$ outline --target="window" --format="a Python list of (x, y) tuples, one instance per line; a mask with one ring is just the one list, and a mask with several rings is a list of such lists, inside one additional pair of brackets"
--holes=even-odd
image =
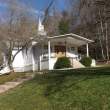
[(74, 52), (75, 51), (75, 47), (71, 47), (71, 51)]
[(48, 46), (46, 44), (44, 47), (44, 50), (48, 50)]
[(55, 46), (55, 51), (58, 55), (59, 52), (65, 53), (66, 51), (66, 47), (64, 46)]
[[(47, 53), (48, 51), (48, 45), (44, 45), (44, 49)], [(52, 46), (50, 47), (51, 51), (51, 53), (53, 49)]]

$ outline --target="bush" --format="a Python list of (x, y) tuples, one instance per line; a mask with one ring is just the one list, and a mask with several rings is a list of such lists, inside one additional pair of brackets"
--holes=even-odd
[(58, 58), (54, 66), (54, 69), (58, 69), (69, 68), (71, 67), (71, 63), (69, 59), (70, 58), (64, 57), (60, 57), (62, 58)]
[(89, 67), (91, 66), (92, 61), (91, 57), (83, 57), (80, 61), (84, 66)]

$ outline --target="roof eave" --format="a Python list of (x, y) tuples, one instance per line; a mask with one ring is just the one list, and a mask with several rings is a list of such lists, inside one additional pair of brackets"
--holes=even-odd
[(63, 38), (63, 37), (66, 38), (68, 36), (76, 37), (87, 42), (88, 43), (93, 43), (94, 41), (86, 38), (78, 35), (77, 34), (69, 33), (71, 34), (67, 34), (56, 36), (48, 37), (48, 39)]

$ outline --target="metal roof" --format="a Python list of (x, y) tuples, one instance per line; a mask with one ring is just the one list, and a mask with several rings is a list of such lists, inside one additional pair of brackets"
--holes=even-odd
[(70, 33), (71, 34), (58, 35), (59, 36), (48, 37), (48, 39), (55, 39), (62, 38), (66, 38), (70, 37), (75, 39), (84, 41), (88, 43), (90, 43), (94, 42), (94, 41), (81, 36), (80, 36), (76, 34)]

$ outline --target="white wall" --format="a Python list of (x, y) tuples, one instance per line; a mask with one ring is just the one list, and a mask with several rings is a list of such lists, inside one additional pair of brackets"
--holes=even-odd
[[(15, 71), (19, 72), (24, 71), (29, 71), (31, 70), (36, 71), (40, 69), (42, 70), (46, 70), (50, 68), (48, 67), (50, 66), (51, 71), (53, 68), (54, 70), (54, 64), (56, 63), (57, 59), (58, 58), (54, 58), (55, 56), (54, 50), (51, 54), (50, 65), (49, 64), (48, 60), (48, 53), (45, 54), (45, 55), (47, 58), (46, 60), (41, 59), (41, 67), (39, 66), (40, 62), (40, 56), (42, 59), (42, 49), (41, 45), (37, 44), (38, 45), (34, 45), (34, 46), (27, 49), (28, 50), (24, 49), (23, 51), (19, 52), (17, 56), (16, 55), (15, 59), (13, 63), (13, 66), (15, 70)], [(70, 47), (68, 46), (66, 55), (68, 56), (66, 57), (78, 58), (77, 48), (74, 52), (70, 52), (68, 48)], [(14, 55), (16, 52), (16, 50), (14, 50), (13, 53)]]
[[(29, 49), (25, 49), (19, 52), (16, 56), (13, 62), (13, 67), (15, 72), (21, 72), (28, 71), (32, 70), (32, 51), (31, 46)], [(13, 56), (17, 51), (18, 50), (13, 50)]]
[(67, 53), (67, 57), (78, 58), (78, 55), (73, 53), (67, 52), (66, 55)]
[(33, 55), (32, 57), (33, 65), (33, 70), (35, 71), (40, 70), (40, 57), (42, 54), (42, 49), (41, 45), (37, 44), (38, 45), (33, 46), (32, 50), (33, 52), (32, 51)]
[[(13, 63), (13, 67), (24, 67), (24, 60), (23, 56), (22, 51), (18, 53), (15, 58)], [(17, 51), (18, 50), (13, 50), (12, 54), (13, 52), (13, 56)]]
[(41, 70), (48, 70), (49, 68), (49, 61), (47, 60), (45, 60), (41, 62)]
[(50, 70), (54, 69), (54, 66), (57, 60), (57, 58), (51, 58), (50, 61)]
[[(41, 54), (41, 46), (40, 45), (36, 45), (36, 46), (31, 47), (27, 49), (25, 49), (17, 54), (15, 58), (13, 63), (13, 67), (16, 73), (17, 72), (32, 71), (30, 70), (37, 71), (39, 69), (39, 65), (40, 59), (39, 58), (41, 57), (39, 57)], [(17, 51), (18, 50), (13, 50), (13, 56)]]

